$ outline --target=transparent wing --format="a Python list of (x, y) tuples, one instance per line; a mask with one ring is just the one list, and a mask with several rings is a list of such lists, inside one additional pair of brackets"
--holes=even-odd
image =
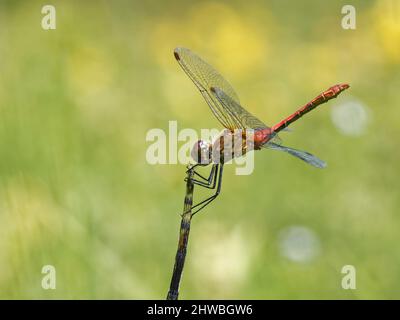
[[(211, 91), (216, 97), (226, 112), (230, 114), (231, 118), (237, 123), (238, 128), (244, 129), (249, 128), (257, 130), (268, 128), (268, 126), (241, 106), (238, 102), (235, 101), (229, 96), (220, 88), (212, 87)], [(277, 134), (271, 141), (279, 144), (281, 141)]]
[(226, 112), (230, 114), (231, 117), (235, 119), (235, 121), (239, 124), (242, 129), (248, 128), (255, 129), (260, 129), (267, 128), (267, 125), (265, 124), (246, 110), (237, 102), (224, 92), (222, 88), (216, 87), (211, 87), (211, 91), (216, 97), (223, 107)]
[(230, 97), (232, 101), (239, 103), (239, 98), (233, 88), (214, 68), (188, 49), (179, 47), (174, 50), (174, 56), (184, 71), (194, 83), (200, 91), (215, 116), (223, 126), (231, 130), (237, 129), (238, 124), (231, 114), (227, 113), (218, 100), (211, 92), (211, 87), (216, 87), (220, 88)]
[(320, 168), (324, 168), (327, 166), (326, 162), (307, 152), (291, 148), (274, 143), (269, 142), (261, 147), (266, 148), (267, 148), (286, 152), (302, 160), (315, 167)]

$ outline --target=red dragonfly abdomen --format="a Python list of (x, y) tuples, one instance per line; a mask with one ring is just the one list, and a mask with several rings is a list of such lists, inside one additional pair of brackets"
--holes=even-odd
[(304, 106), (291, 115), (272, 127), (272, 130), (276, 133), (284, 129), (304, 115), (323, 103), (325, 103), (331, 99), (335, 98), (343, 91), (348, 88), (349, 88), (349, 84), (339, 84), (334, 86), (333, 86), (328, 89), (319, 95)]

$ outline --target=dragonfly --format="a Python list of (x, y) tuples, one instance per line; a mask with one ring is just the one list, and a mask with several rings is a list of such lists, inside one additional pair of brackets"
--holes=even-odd
[[(238, 95), (228, 81), (214, 68), (189, 49), (178, 46), (174, 51), (175, 58), (183, 70), (196, 86), (207, 103), (214, 115), (225, 129), (213, 142), (198, 140), (192, 148), (191, 155), (196, 164), (188, 167), (194, 174), (193, 183), (202, 187), (215, 190), (215, 194), (191, 207), (193, 215), (198, 212), (217, 198), (221, 190), (224, 164), (234, 158), (237, 154), (242, 155), (252, 150), (270, 149), (284, 152), (304, 161), (308, 164), (317, 168), (326, 168), (325, 162), (308, 152), (284, 146), (278, 134), (281, 130), (287, 130), (290, 125), (318, 106), (336, 97), (343, 91), (349, 88), (349, 84), (337, 84), (324, 91), (309, 102), (290, 115), (271, 127), (268, 126), (241, 106)], [(206, 166), (211, 164), (211, 168), (208, 178), (196, 171), (196, 166)], [(240, 143), (233, 143), (228, 149), (230, 141), (234, 141), (234, 137), (238, 136), (237, 132), (239, 132)]]

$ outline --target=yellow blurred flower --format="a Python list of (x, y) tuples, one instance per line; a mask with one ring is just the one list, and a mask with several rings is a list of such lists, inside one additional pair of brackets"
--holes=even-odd
[[(268, 52), (265, 39), (265, 31), (261, 32), (260, 30), (265, 30), (265, 24), (262, 28), (252, 21), (247, 21), (236, 11), (225, 4), (213, 2), (200, 2), (193, 5), (185, 18), (181, 19), (168, 18), (163, 20), (156, 25), (152, 34), (150, 44), (157, 60), (163, 64), (171, 64), (172, 51), (175, 46), (185, 46), (191, 49), (200, 55), (206, 60), (211, 60), (217, 69), (221, 66), (231, 65), (235, 68), (231, 71), (239, 74), (246, 72), (253, 68), (258, 68), (265, 60)], [(256, 11), (257, 7), (252, 9)]]
[(377, 3), (373, 10), (373, 14), (375, 23), (375, 29), (378, 34), (379, 39), (382, 45), (382, 48), (388, 60), (394, 63), (400, 63), (400, 2), (393, 0), (380, 0), (382, 1), (377, 1)]
[(98, 48), (91, 46), (87, 46), (78, 49), (69, 56), (68, 65), (68, 74), (71, 86), (78, 94), (89, 95), (101, 92), (104, 89), (112, 82), (112, 69), (109, 63), (110, 59)]

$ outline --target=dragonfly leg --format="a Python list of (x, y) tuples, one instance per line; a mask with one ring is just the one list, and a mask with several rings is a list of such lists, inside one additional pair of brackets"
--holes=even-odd
[[(209, 178), (207, 178), (202, 175), (196, 171), (194, 169), (194, 174), (201, 178), (202, 180), (206, 181), (210, 181), (210, 177)], [(210, 176), (211, 176), (212, 171), (210, 172)], [(214, 168), (211, 169), (213, 170)]]
[(218, 180), (217, 188), (215, 194), (212, 196), (202, 201), (194, 206), (192, 206), (192, 210), (196, 208), (198, 209), (192, 213), (192, 217), (193, 216), (209, 204), (214, 200), (216, 199), (219, 194), (221, 190), (222, 182), (223, 164), (220, 165), (219, 171), (215, 176), (215, 181)]
[(192, 165), (188, 164), (186, 168), (187, 168), (186, 174), (187, 173), (190, 171), (195, 169), (196, 167), (202, 165), (198, 163), (196, 164)]
[[(205, 181), (200, 181), (196, 179), (192, 179), (193, 183), (206, 188), (210, 189), (214, 189), (216, 185), (216, 172), (218, 165), (219, 164), (213, 164), (213, 165), (208, 178), (206, 178), (200, 174), (195, 171), (193, 172), (202, 179)], [(187, 181), (187, 178), (185, 178), (185, 181)]]

